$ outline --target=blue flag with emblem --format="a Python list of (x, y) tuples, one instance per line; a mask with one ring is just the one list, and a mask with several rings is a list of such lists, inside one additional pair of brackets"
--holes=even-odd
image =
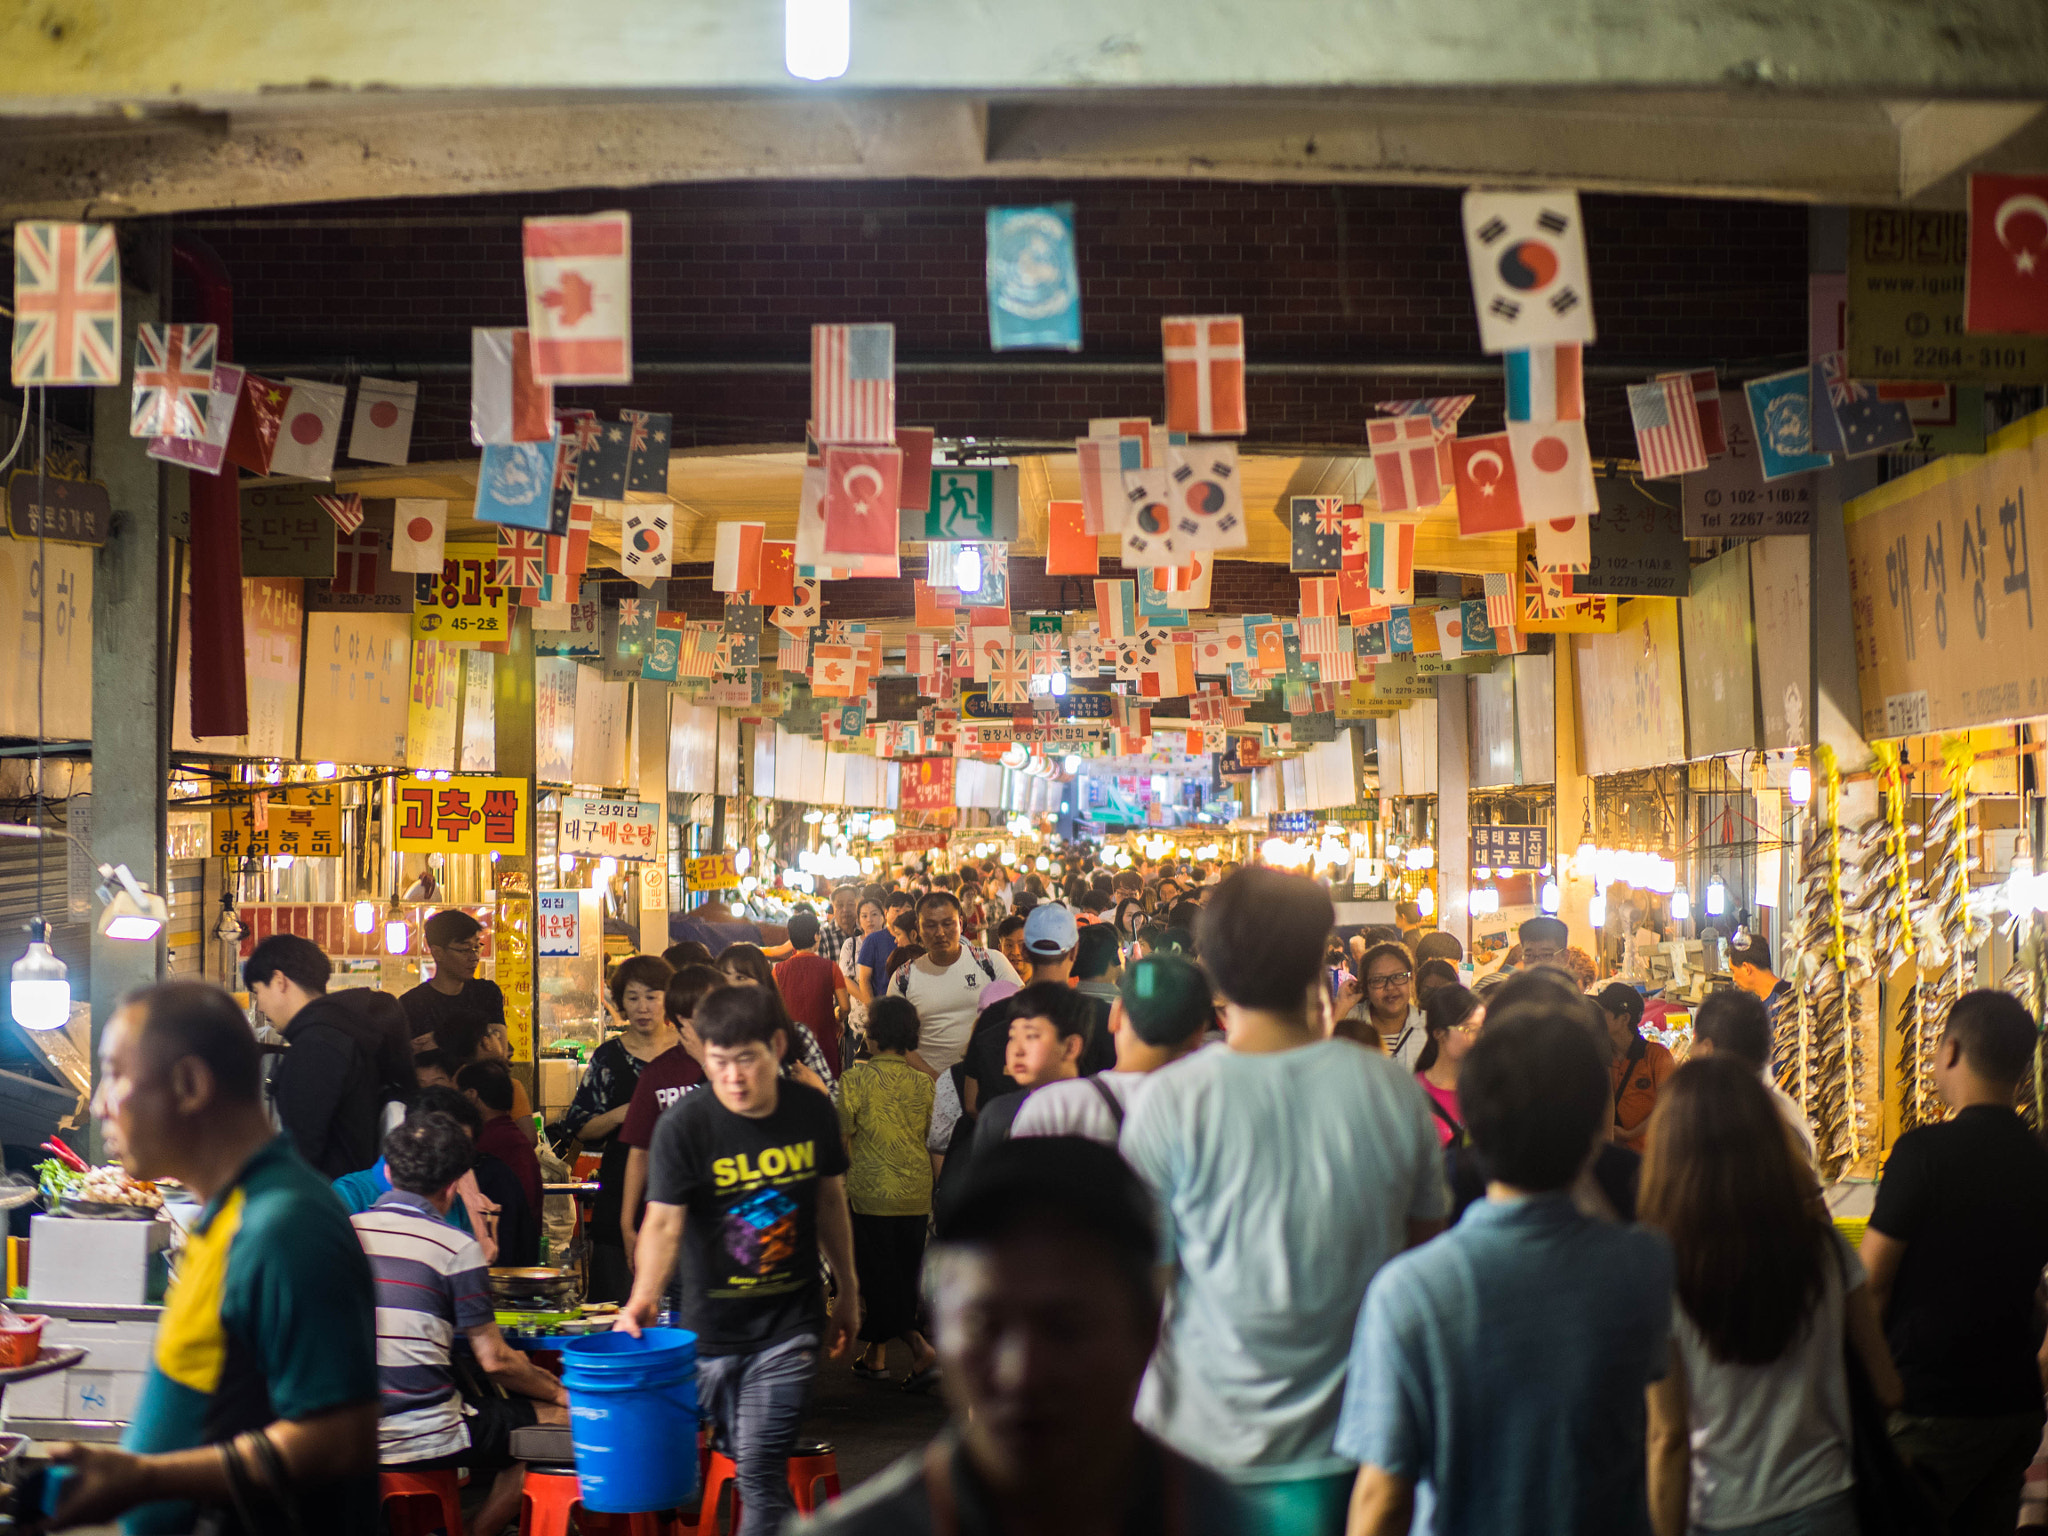
[(1051, 349), (1077, 351), (1081, 349), (1079, 284), (1071, 202), (1031, 207), (1000, 207), (988, 209), (986, 271), (992, 349)]

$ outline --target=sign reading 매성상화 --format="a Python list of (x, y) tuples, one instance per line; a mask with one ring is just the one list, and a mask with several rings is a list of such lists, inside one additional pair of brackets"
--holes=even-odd
[(2048, 493), (2048, 412), (2036, 412), (1991, 437), (1984, 457), (1946, 457), (1849, 502), (1844, 510), (1863, 735), (1871, 739), (1998, 725), (2048, 712), (2048, 619), (2031, 587), (2031, 519)]
[(526, 850), (527, 780), (520, 778), (458, 776), (451, 780), (423, 782), (401, 779), (396, 783), (392, 848), (408, 852), (525, 854)]

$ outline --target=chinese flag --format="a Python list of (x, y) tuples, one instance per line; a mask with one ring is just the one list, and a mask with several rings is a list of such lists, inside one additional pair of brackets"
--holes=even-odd
[(1362, 623), (1383, 622), (1390, 616), (1390, 607), (1373, 601), (1376, 589), (1371, 586), (1371, 577), (1368, 571), (1347, 571), (1337, 575), (1338, 608), (1341, 614)]
[(913, 628), (951, 630), (957, 609), (957, 593), (951, 589), (933, 586), (925, 581), (914, 581), (915, 613)]
[(759, 607), (793, 606), (796, 602), (794, 572), (794, 542), (763, 541), (760, 547), (760, 567), (758, 584), (751, 589), (750, 604)]
[(1099, 556), (1096, 538), (1085, 530), (1084, 502), (1055, 500), (1049, 503), (1048, 541), (1045, 569), (1047, 575), (1096, 577), (1099, 573)]
[(2048, 334), (2048, 174), (2014, 175), (1973, 174), (1969, 179), (1969, 233), (1965, 304), (1965, 330), (1972, 333)]
[(1520, 529), (1525, 525), (1516, 479), (1513, 450), (1508, 434), (1504, 432), (1453, 441), (1460, 536)]
[(239, 405), (235, 413), (224, 452), (226, 461), (260, 476), (269, 474), (285, 411), (292, 394), (290, 386), (249, 373), (244, 377)]

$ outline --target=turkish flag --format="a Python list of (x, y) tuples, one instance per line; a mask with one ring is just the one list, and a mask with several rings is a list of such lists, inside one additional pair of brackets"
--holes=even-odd
[(899, 541), (898, 504), (904, 453), (899, 447), (829, 444), (824, 449), (824, 551), (827, 556), (896, 556)]
[(1507, 432), (1456, 440), (1452, 443), (1461, 536), (1521, 529), (1525, 524), (1518, 490), (1513, 449)]
[(2048, 334), (2048, 174), (2014, 175), (1972, 174), (1969, 179), (1969, 232), (1964, 328), (1970, 333)]

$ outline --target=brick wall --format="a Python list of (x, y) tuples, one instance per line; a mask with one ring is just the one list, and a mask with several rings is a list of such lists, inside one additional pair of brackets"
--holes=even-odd
[[(1156, 360), (1161, 313), (1243, 312), (1254, 363), (1480, 362), (1454, 191), (1167, 181), (1053, 183), (901, 182), (745, 183), (262, 210), (174, 219), (217, 248), (235, 281), (237, 357), (256, 365), (347, 358), (362, 372), (428, 361), (467, 361), (469, 328), (524, 320), (518, 220), (526, 214), (626, 207), (634, 214), (635, 352), (643, 360), (803, 360), (814, 320), (893, 320), (902, 360), (992, 361), (983, 289), (983, 212), (993, 202), (1073, 201), (1081, 260), (1086, 358)], [(1590, 195), (1584, 201), (1600, 344), (1591, 362), (1678, 366), (1713, 362), (1737, 378), (1805, 348), (1806, 212), (1798, 206)], [(906, 374), (899, 387), (899, 417), (957, 435), (1044, 441), (1072, 438), (1092, 415), (1158, 415), (1162, 404), (1156, 375), (1091, 376), (1006, 369), (991, 374)], [(632, 388), (563, 391), (563, 402), (671, 411), (678, 445), (796, 441), (808, 409), (807, 383), (800, 374), (651, 375)], [(1498, 386), (1437, 380), (1289, 374), (1251, 379), (1251, 437), (1275, 444), (1358, 445), (1373, 400), (1416, 394), (1478, 392), (1473, 424), (1488, 430), (1500, 421)], [(425, 459), (468, 454), (466, 378), (426, 376), (414, 456)], [(1619, 384), (1590, 388), (1594, 452), (1633, 453)]]

